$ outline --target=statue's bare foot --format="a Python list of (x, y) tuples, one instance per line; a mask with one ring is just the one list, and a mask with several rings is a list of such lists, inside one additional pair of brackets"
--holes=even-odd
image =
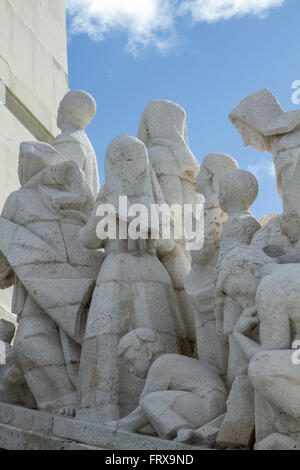
[(69, 406), (57, 409), (56, 409), (52, 411), (52, 414), (71, 418), (71, 417), (74, 418), (76, 414), (76, 408), (73, 406)]
[(106, 425), (107, 426), (112, 428), (116, 430), (123, 431), (131, 432), (135, 433), (137, 431), (137, 427), (135, 423), (131, 421), (127, 421), (126, 419), (122, 419), (120, 420), (107, 422)]
[(190, 429), (182, 429), (178, 431), (177, 436), (175, 440), (176, 442), (184, 444), (193, 444), (195, 436), (194, 433), (194, 431)]

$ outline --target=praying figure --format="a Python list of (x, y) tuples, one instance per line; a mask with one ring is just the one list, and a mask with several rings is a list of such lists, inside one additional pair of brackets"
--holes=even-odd
[[(136, 328), (150, 328), (160, 335), (164, 353), (178, 353), (177, 341), (182, 327), (177, 301), (169, 275), (157, 257), (156, 250), (168, 252), (174, 248), (174, 241), (160, 239), (158, 227), (148, 217), (157, 201), (153, 189), (156, 185), (145, 146), (141, 141), (133, 137), (124, 135), (115, 138), (108, 147), (106, 155), (106, 184), (102, 187), (93, 212), (85, 228), (81, 231), (80, 238), (85, 247), (92, 249), (104, 248), (106, 256), (99, 274), (88, 317), (80, 365), (81, 407), (77, 414), (79, 418), (103, 423), (119, 418), (136, 408), (145, 380), (133, 376), (117, 353), (120, 340), (124, 335)], [(134, 219), (123, 212), (119, 206), (120, 196), (127, 197), (129, 211), (135, 206), (146, 209), (146, 215), (140, 222), (140, 234), (137, 238), (130, 230)], [(109, 225), (115, 221), (116, 227), (115, 233), (101, 229), (103, 221)], [(103, 212), (109, 212), (106, 217)]]
[(74, 161), (83, 173), (87, 183), (95, 199), (97, 197), (100, 187), (98, 167), (95, 151), (85, 131), (85, 129), (91, 122), (96, 112), (96, 103), (93, 97), (89, 93), (79, 90), (70, 90), (64, 97), (61, 102), (58, 110), (57, 127), (61, 130), (61, 134), (57, 136), (53, 144), (60, 154), (64, 156), (67, 160)]

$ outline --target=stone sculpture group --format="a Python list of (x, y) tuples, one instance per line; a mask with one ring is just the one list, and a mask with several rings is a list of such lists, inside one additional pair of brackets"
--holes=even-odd
[[(188, 144), (186, 114), (179, 105), (165, 100), (151, 101), (142, 113), (138, 137), (119, 135), (108, 146), (105, 164), (106, 182), (100, 189), (96, 154), (84, 130), (96, 113), (96, 104), (91, 95), (82, 91), (71, 91), (63, 98), (58, 111), (58, 126), (61, 131), (52, 146), (39, 142), (21, 143), (19, 159), (20, 189), (9, 196), (0, 218), (0, 289), (14, 286), (12, 311), (17, 317), (17, 326), (0, 319), (0, 343), (6, 362), (0, 366), (0, 402), (16, 405), (136, 434), (151, 435), (196, 447), (262, 449), (291, 449), (300, 447), (300, 361), (296, 359), (300, 336), (300, 111), (285, 112), (270, 91), (266, 89), (247, 97), (229, 115), (247, 145), (258, 151), (268, 151), (273, 154), (278, 188), (283, 204), (283, 214), (270, 214), (257, 221), (249, 210), (259, 192), (255, 176), (239, 167), (234, 158), (220, 152), (205, 156), (200, 167)], [(169, 238), (162, 237), (162, 224), (154, 237), (132, 238), (128, 233), (128, 223), (120, 212), (110, 214), (128, 236), (100, 237), (97, 228), (104, 217), (99, 207), (118, 207), (119, 196), (126, 196), (130, 204), (142, 204), (150, 211), (156, 204), (195, 204), (204, 198), (204, 243), (201, 250), (188, 251), (185, 232), (179, 240), (172, 229)], [(150, 221), (139, 229), (143, 235), (155, 232)]]

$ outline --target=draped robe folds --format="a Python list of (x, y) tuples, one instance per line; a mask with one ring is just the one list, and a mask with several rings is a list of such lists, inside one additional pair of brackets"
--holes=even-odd
[[(129, 204), (140, 203), (145, 204), (150, 214), (150, 206), (161, 201), (162, 196), (145, 150), (145, 160), (132, 157), (127, 161), (124, 155), (120, 155), (120, 160), (108, 153), (106, 160), (106, 185), (101, 190), (94, 212), (82, 234), (82, 238), (90, 248), (105, 248), (106, 257), (99, 274), (89, 313), (80, 366), (80, 379), (82, 399), (81, 408), (76, 415), (80, 418), (103, 423), (128, 414), (136, 407), (144, 385), (144, 380), (134, 376), (125, 361), (117, 355), (119, 340), (129, 332), (137, 328), (150, 328), (159, 334), (165, 352), (178, 352), (177, 339), (177, 331), (182, 329), (180, 314), (176, 298), (169, 275), (158, 259), (154, 250), (140, 250), (133, 240), (102, 240), (95, 238), (96, 228), (101, 219), (97, 214), (97, 207), (101, 204), (111, 204), (117, 207), (119, 195), (128, 196)], [(122, 221), (122, 214), (117, 215)]]
[[(15, 341), (15, 347), (22, 357), (25, 348), (24, 360), (21, 358), (25, 376), (40, 408), (46, 408), (48, 403), (57, 401), (58, 407), (65, 405), (52, 383), (49, 391), (48, 384), (38, 383), (33, 377), (35, 368), (38, 380), (43, 381), (43, 375), (37, 369), (47, 369), (45, 376), (52, 375), (48, 368), (57, 366), (62, 372), (67, 367), (69, 378), (66, 394), (73, 395), (78, 385), (78, 367), (82, 341), (86, 324), (87, 309), (103, 257), (101, 252), (92, 253), (80, 244), (78, 233), (85, 223), (93, 207), (93, 200), (75, 163), (65, 162), (57, 165), (46, 167), (23, 183), (23, 187), (9, 197), (0, 219), (0, 264), (0, 273), (6, 273), (9, 279), (14, 272), (15, 280), (13, 311), (18, 315), (19, 325)], [(39, 336), (47, 337), (44, 350), (41, 355), (33, 349)], [(32, 341), (32, 348), (26, 356), (26, 343)], [(61, 351), (47, 350), (47, 344), (56, 348)], [(44, 395), (37, 390), (47, 389)], [(57, 326), (60, 333), (57, 337)]]

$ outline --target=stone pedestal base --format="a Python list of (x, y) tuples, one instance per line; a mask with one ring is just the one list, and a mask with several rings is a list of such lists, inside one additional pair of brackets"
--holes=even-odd
[(16, 406), (8, 405), (0, 403), (0, 449), (11, 450), (183, 450), (200, 449), (193, 447), (184, 445), (171, 441), (164, 440), (147, 436), (119, 431), (100, 425), (83, 422), (77, 420), (55, 416), (35, 410), (31, 410)]

